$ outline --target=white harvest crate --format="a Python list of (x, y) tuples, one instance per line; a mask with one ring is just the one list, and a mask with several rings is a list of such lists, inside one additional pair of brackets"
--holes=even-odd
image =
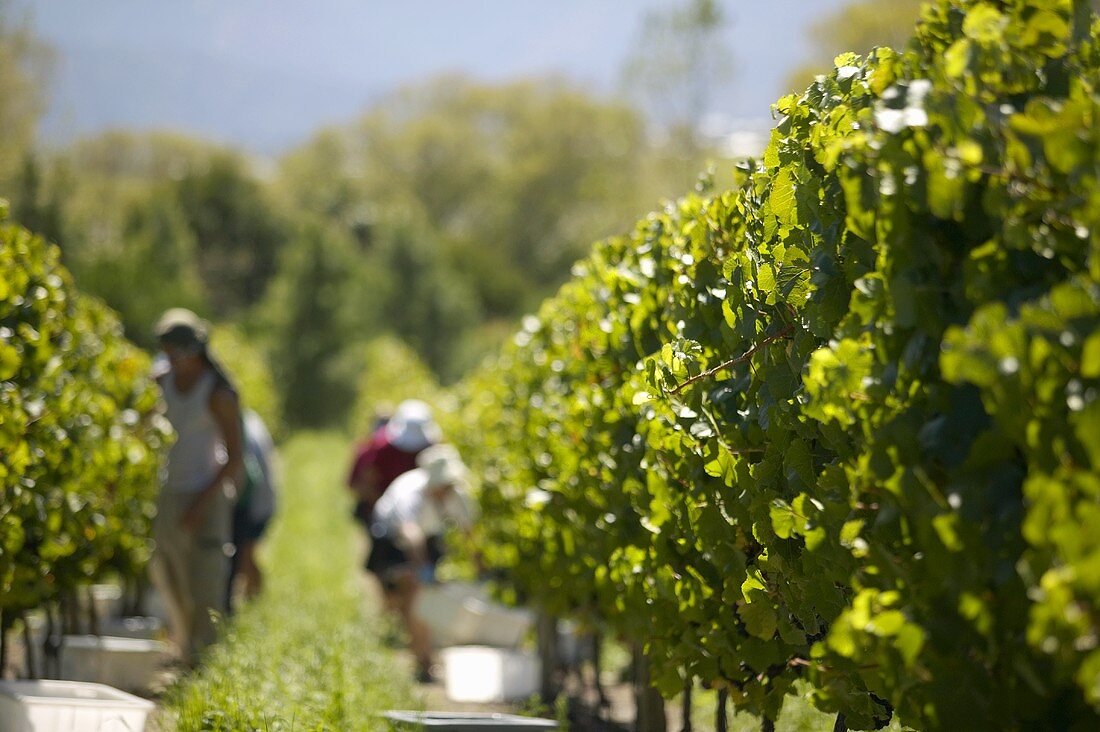
[(533, 614), (527, 609), (509, 608), (492, 601), (483, 589), (476, 585), (461, 583), (422, 586), (417, 596), (415, 612), (431, 630), (434, 646), (439, 647), (462, 645), (481, 645), (503, 647), (514, 647), (520, 644), (533, 623)]
[(450, 701), (480, 703), (505, 702), (525, 699), (539, 690), (541, 666), (538, 656), (533, 652), (483, 646), (457, 646), (441, 650), (444, 669), (445, 692)]
[(0, 728), (6, 732), (84, 732), (93, 731), (142, 732), (148, 714), (154, 707), (153, 703), (104, 685), (66, 681), (43, 680), (39, 681), (0, 681)]
[(107, 684), (128, 690), (141, 690), (146, 688), (169, 656), (168, 646), (160, 641), (143, 639), (89, 636), (64, 636), (60, 650), (61, 676), (66, 679)]

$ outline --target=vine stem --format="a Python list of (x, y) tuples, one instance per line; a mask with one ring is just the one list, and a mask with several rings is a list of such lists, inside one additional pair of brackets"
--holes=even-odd
[(768, 345), (789, 335), (794, 329), (794, 325), (788, 325), (779, 332), (763, 340), (739, 356), (729, 360), (688, 379), (667, 392), (670, 395), (676, 395), (691, 384), (710, 377), (721, 371), (749, 360), (761, 349)]
[[(787, 666), (792, 668), (797, 667), (812, 667), (824, 673), (840, 673), (841, 669), (831, 667), (799, 657), (791, 658), (787, 663)], [(861, 664), (856, 668), (861, 671), (879, 669), (881, 665), (877, 663)]]

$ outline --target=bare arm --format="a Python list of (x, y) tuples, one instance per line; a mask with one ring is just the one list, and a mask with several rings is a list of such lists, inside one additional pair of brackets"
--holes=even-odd
[(185, 513), (182, 522), (184, 528), (191, 532), (196, 531), (204, 519), (209, 506), (214, 500), (226, 481), (231, 482), (235, 487), (239, 485), (244, 468), (243, 453), (243, 436), (241, 430), (241, 418), (238, 401), (235, 394), (228, 389), (221, 388), (214, 391), (211, 396), (209, 406), (213, 417), (223, 437), (227, 453), (227, 461), (221, 468), (210, 483), (198, 494), (195, 500)]
[(429, 560), (426, 537), (418, 524), (410, 521), (400, 523), (398, 530), (400, 543), (410, 559), (418, 566), (425, 566), (429, 564)]

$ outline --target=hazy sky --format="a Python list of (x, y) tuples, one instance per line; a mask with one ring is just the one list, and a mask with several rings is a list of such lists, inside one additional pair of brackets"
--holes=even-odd
[[(645, 9), (662, 6), (660, 0), (481, 0), (35, 0), (24, 0), (35, 32), (54, 46), (57, 56), (45, 132), (49, 140), (62, 141), (110, 127), (177, 129), (271, 153), (302, 140), (320, 125), (351, 119), (373, 100), (404, 84), (445, 72), (461, 72), (487, 81), (551, 73), (565, 74), (599, 93), (614, 91)], [(844, 0), (725, 0), (728, 42), (735, 61), (732, 85), (715, 96), (713, 111), (735, 117), (766, 118), (788, 72), (807, 57), (806, 29), (814, 20), (844, 4)]]

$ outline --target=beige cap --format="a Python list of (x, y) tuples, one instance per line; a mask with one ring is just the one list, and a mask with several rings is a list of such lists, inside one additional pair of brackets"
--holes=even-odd
[(468, 471), (455, 448), (450, 445), (443, 444), (431, 446), (425, 449), (417, 456), (417, 465), (428, 473), (428, 488), (430, 489), (449, 484), (460, 484), (466, 482)]
[(199, 343), (206, 343), (208, 335), (208, 324), (194, 312), (185, 308), (171, 308), (160, 317), (154, 328), (154, 334), (159, 338), (164, 338), (170, 334), (176, 332), (189, 331)]

